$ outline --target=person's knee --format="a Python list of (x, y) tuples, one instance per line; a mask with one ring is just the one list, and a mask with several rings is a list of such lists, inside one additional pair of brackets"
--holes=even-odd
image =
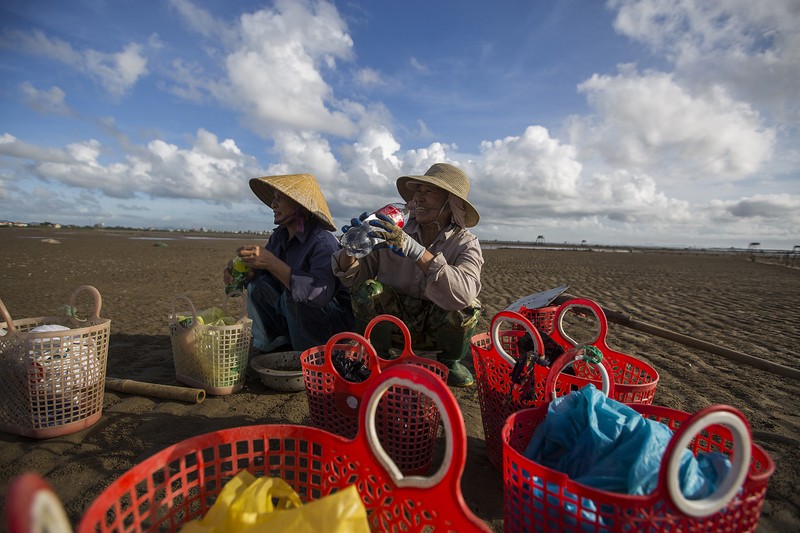
[(440, 352), (440, 359), (448, 361), (459, 361), (465, 357), (469, 350), (470, 344), (480, 316), (480, 308), (466, 308), (468, 309), (446, 313), (440, 324), (436, 327), (434, 336), (436, 345)]
[(274, 303), (280, 299), (281, 295), (275, 288), (268, 278), (268, 276), (260, 276), (249, 283), (247, 287), (248, 296), (248, 300), (263, 306), (264, 305), (274, 306)]

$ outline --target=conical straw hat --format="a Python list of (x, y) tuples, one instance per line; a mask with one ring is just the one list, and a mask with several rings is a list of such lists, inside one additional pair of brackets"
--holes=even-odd
[(474, 227), (481, 219), (476, 209), (467, 199), (470, 189), (469, 179), (462, 170), (452, 165), (444, 163), (436, 163), (429, 168), (423, 176), (403, 176), (397, 179), (396, 185), (401, 197), (408, 202), (412, 199), (415, 191), (408, 186), (408, 182), (423, 182), (442, 189), (463, 200), (465, 209), (465, 227)]
[(337, 230), (324, 197), (314, 176), (310, 174), (291, 174), (285, 175), (268, 176), (249, 179), (249, 183), (252, 190), (261, 201), (267, 205), (271, 206), (275, 190), (279, 191), (305, 208), (320, 221), (325, 228), (331, 231)]

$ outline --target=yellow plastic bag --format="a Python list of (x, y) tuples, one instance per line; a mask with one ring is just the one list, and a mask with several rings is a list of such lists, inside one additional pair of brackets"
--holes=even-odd
[(246, 471), (241, 471), (224, 486), (216, 501), (203, 518), (189, 522), (183, 526), (180, 533), (252, 533), (270, 531), (312, 532), (325, 531), (336, 533), (368, 533), (369, 529), (366, 510), (354, 484), (338, 492), (304, 505), (295, 491), (281, 478), (256, 478)]

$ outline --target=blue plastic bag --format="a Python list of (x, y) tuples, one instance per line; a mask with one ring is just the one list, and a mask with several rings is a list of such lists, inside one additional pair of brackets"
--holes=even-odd
[[(590, 383), (579, 390), (558, 398), (549, 404), (547, 417), (536, 429), (524, 453), (526, 457), (544, 466), (567, 474), (572, 480), (598, 489), (633, 495), (649, 494), (656, 489), (661, 461), (673, 432), (665, 425), (645, 418), (629, 406), (607, 397)], [(715, 491), (718, 481), (724, 479), (731, 467), (730, 459), (720, 452), (703, 453), (696, 456), (687, 448), (681, 457), (679, 481), (683, 495), (689, 499), (699, 499), (707, 497)]]

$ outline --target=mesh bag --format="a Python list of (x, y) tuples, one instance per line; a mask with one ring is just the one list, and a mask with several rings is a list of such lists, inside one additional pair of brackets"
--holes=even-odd
[[(528, 379), (521, 383), (513, 383), (512, 373), (520, 357), (520, 341), (526, 330), (534, 342), (536, 354), (544, 354), (544, 343), (538, 329), (522, 314), (511, 311), (502, 311), (493, 318), (490, 332), (472, 336), (471, 345), (488, 460), (498, 469), (502, 468), (502, 447), (500, 433), (507, 417), (520, 409), (534, 407), (547, 400), (544, 386), (548, 371), (547, 367), (529, 362)], [(564, 315), (575, 308), (586, 309), (594, 314), (600, 327), (597, 338), (587, 343), (599, 349), (603, 356), (602, 365), (608, 368), (614, 380), (614, 398), (620, 402), (647, 404), (652, 403), (658, 380), (658, 374), (652, 366), (634, 357), (609, 348), (605, 340), (608, 328), (604, 312), (595, 302), (585, 299), (571, 299), (558, 308), (549, 337), (565, 350), (574, 347), (575, 343), (564, 331)], [(555, 385), (557, 395), (566, 394), (589, 383), (599, 386), (601, 377), (597, 366), (579, 360), (573, 365), (574, 375), (560, 374)], [(500, 330), (503, 321), (511, 324), (510, 329)]]
[[(13, 320), (0, 300), (0, 311), (5, 322), (0, 323), (0, 329), (7, 332), (0, 339), (0, 430), (32, 438), (49, 438), (73, 433), (93, 425), (101, 418), (103, 404), (111, 320), (99, 317), (102, 304), (101, 294), (93, 287), (86, 285), (74, 290), (62, 316), (32, 318)], [(75, 306), (78, 296), (85, 292), (90, 293), (94, 301), (94, 312), (86, 319), (78, 318)]]
[[(410, 365), (395, 365), (371, 380), (359, 412), (361, 429), (352, 441), (318, 428), (292, 425), (259, 425), (225, 429), (184, 440), (150, 457), (123, 474), (99, 495), (88, 508), (76, 530), (80, 533), (175, 531), (190, 520), (204, 516), (226, 483), (244, 469), (256, 476), (278, 477), (290, 484), (306, 503), (355, 485), (366, 508), (371, 531), (421, 531), (466, 532), (491, 530), (465, 505), (460, 485), (467, 454), (466, 430), (457, 401), (442, 380), (426, 370)], [(378, 399), (394, 386), (406, 387), (426, 396), (440, 409), (447, 443), (443, 461), (431, 477), (404, 477), (376, 439)]]
[[(315, 426), (351, 439), (358, 431), (358, 409), (371, 382), (385, 369), (395, 366), (415, 366), (427, 369), (446, 384), (448, 369), (441, 363), (414, 355), (411, 349), (410, 332), (401, 320), (391, 315), (380, 315), (372, 320), (365, 329), (366, 337), (350, 332), (343, 332), (332, 337), (325, 346), (314, 347), (303, 352), (300, 357), (311, 420)], [(430, 468), (440, 421), (439, 411), (430, 398), (405, 387), (395, 386), (379, 401), (377, 417), (378, 438), (400, 470), (407, 475), (426, 473)], [(369, 337), (375, 325), (383, 321), (392, 322), (400, 328), (405, 340), (404, 350), (398, 358), (390, 360), (379, 357), (369, 341)], [(370, 372), (369, 377), (361, 382), (351, 381), (342, 376), (333, 361), (335, 357), (363, 364)]]
[[(246, 302), (242, 302), (243, 311), (241, 317), (231, 325), (215, 325), (199, 324), (198, 314), (190, 299), (184, 295), (179, 295), (173, 303), (173, 311), (169, 318), (169, 326), (173, 357), (177, 380), (192, 387), (201, 388), (211, 395), (224, 395), (236, 392), (244, 386), (252, 334), (252, 320), (246, 316)], [(222, 312), (227, 315), (227, 305), (231, 297), (241, 293), (233, 292), (224, 298), (221, 307)], [(175, 303), (181, 299), (187, 306), (188, 310), (175, 312)], [(187, 320), (181, 320), (182, 316), (191, 317), (191, 323)]]
[[(646, 418), (665, 424), (674, 431), (659, 467), (657, 488), (651, 493), (644, 495), (621, 494), (591, 487), (571, 480), (567, 475), (530, 460), (523, 454), (535, 431), (544, 421), (548, 413), (548, 402), (533, 408), (523, 409), (509, 416), (502, 430), (504, 499), (504, 528), (506, 532), (529, 531), (755, 531), (770, 477), (774, 471), (774, 463), (766, 452), (752, 442), (749, 426), (743, 415), (733, 407), (718, 405), (705, 408), (694, 415), (665, 407), (633, 403), (630, 407)], [(705, 499), (689, 500), (682, 494), (678, 480), (681, 456), (687, 447), (696, 455), (702, 452), (721, 452), (732, 459), (732, 469), (714, 492)], [(555, 376), (565, 365), (554, 366), (546, 386), (550, 391), (555, 381)]]

